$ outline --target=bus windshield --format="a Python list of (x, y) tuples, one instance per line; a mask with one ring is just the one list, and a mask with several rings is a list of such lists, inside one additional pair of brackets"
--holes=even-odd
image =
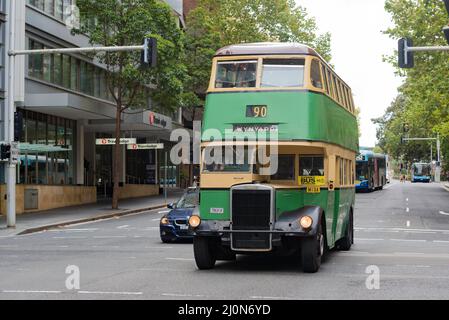
[(217, 68), (217, 72), (215, 84), (215, 88), (235, 88), (256, 87), (257, 61), (256, 60), (252, 61), (226, 61), (218, 62)]
[[(204, 152), (203, 163), (203, 172), (208, 173), (223, 173), (227, 172), (232, 173), (250, 173), (252, 166), (249, 160), (251, 156), (249, 154), (249, 150), (246, 146), (243, 150), (243, 148), (238, 148), (231, 146), (226, 147), (216, 147), (206, 148)], [(241, 149), (244, 152), (240, 152)]]
[(356, 164), (356, 175), (357, 179), (362, 181), (368, 179), (368, 162), (359, 162), (359, 160)]
[(304, 71), (305, 59), (265, 59), (263, 62), (263, 69), (261, 87), (304, 87)]
[(414, 167), (414, 172), (413, 172), (415, 176), (429, 176), (431, 171), (430, 165), (422, 164), (415, 164)]

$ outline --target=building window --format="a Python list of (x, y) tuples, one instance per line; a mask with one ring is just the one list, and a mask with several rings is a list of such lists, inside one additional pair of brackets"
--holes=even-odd
[(74, 184), (74, 150), (75, 121), (44, 114), (18, 109), (23, 115), (24, 123), (21, 141), (19, 145), (20, 153), (20, 162), (18, 166), (19, 174), (19, 179), (18, 183), (27, 184), (44, 184), (48, 185), (61, 184)]

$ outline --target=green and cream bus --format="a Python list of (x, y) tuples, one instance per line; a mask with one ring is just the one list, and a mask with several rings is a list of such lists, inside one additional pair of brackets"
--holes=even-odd
[[(191, 217), (189, 221), (190, 228), (194, 230), (194, 255), (198, 269), (212, 269), (219, 260), (234, 260), (236, 255), (266, 252), (290, 253), (302, 259), (302, 269), (306, 272), (318, 272), (323, 256), (330, 249), (349, 250), (353, 242), (353, 222), (355, 195), (355, 160), (358, 149), (358, 129), (351, 89), (314, 50), (304, 45), (292, 43), (255, 43), (228, 46), (219, 50), (214, 57), (211, 79), (208, 91), (203, 121), (201, 149), (202, 153), (200, 203), (199, 214)], [(261, 161), (261, 153), (269, 157), (269, 163)], [(239, 150), (244, 150), (244, 156), (237, 155)]]

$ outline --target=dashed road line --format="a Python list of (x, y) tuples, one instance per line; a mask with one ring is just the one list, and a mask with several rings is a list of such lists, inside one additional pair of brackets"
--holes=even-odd
[(87, 294), (106, 295), (141, 295), (144, 293), (142, 292), (116, 292), (98, 291), (79, 291), (76, 293), (83, 294)]
[(427, 240), (409, 239), (390, 239), (390, 241), (406, 242), (427, 242)]
[(3, 293), (23, 293), (40, 294), (58, 294), (62, 293), (61, 291), (43, 290), (2, 290)]

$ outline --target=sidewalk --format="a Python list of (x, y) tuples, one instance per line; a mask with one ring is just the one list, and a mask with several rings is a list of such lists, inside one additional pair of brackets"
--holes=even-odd
[[(0, 215), (0, 237), (4, 237), (14, 235), (40, 231), (51, 228), (67, 225), (91, 221), (141, 212), (165, 207), (164, 195), (157, 195), (148, 197), (123, 200), (119, 201), (119, 210), (111, 210), (111, 200), (101, 200), (94, 204), (85, 205), (61, 208), (33, 213), (28, 213), (17, 215), (16, 222), (16, 228), (6, 228), (6, 216)], [(179, 189), (174, 189), (167, 192), (167, 203), (173, 202), (179, 199), (183, 194), (183, 190)]]

